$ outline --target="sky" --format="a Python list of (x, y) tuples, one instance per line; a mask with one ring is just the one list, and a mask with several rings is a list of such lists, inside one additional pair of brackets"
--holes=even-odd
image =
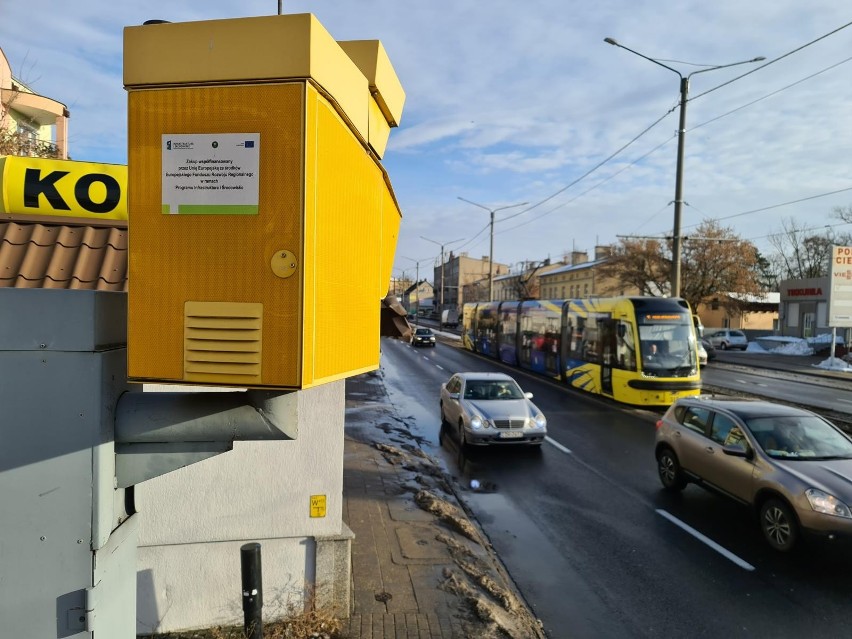
[[(660, 2), (645, 0), (551, 0), (503, 1), (283, 0), (282, 13), (313, 13), (336, 40), (381, 39), (407, 95), (400, 126), (392, 131), (384, 161), (403, 214), (393, 275), (430, 279), (443, 249), (476, 257), (489, 256), (490, 210), (494, 212), (494, 261), (514, 267), (581, 251), (594, 258), (594, 246), (617, 243), (621, 237), (670, 237), (673, 229), (680, 87), (679, 73), (690, 77), (684, 136), (682, 234), (686, 241), (703, 220), (714, 220), (769, 255), (773, 250), (768, 238), (788, 220), (817, 233), (837, 223), (833, 210), (852, 207), (852, 11), (835, 1), (739, 0)], [(15, 76), (41, 94), (63, 102), (70, 109), (70, 155), (77, 160), (126, 164), (126, 94), (122, 84), (122, 29), (154, 18), (175, 22), (277, 14), (278, 0), (119, 3), (94, 0), (55, 2), (35, 13), (29, 2), (0, 0), (0, 43)], [(603, 41), (606, 37), (669, 68)], [(760, 56), (766, 60), (714, 69)], [(833, 230), (852, 233), (852, 225), (839, 225)]]

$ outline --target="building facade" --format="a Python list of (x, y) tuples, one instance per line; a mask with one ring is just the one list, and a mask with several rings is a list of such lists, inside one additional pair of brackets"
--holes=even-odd
[[(460, 310), (464, 303), (471, 301), (484, 301), (488, 300), (490, 262), (488, 256), (478, 259), (469, 257), (466, 252), (455, 256), (451, 251), (448, 260), (442, 265), (436, 266), (434, 272), (436, 312), (440, 313), (442, 309), (453, 308)], [(494, 263), (493, 275), (495, 282), (494, 289), (496, 293), (496, 277), (509, 273), (509, 266), (504, 264)]]
[(434, 309), (434, 288), (430, 283), (425, 280), (414, 283), (404, 291), (402, 298), (402, 305), (408, 311), (409, 315), (417, 315), (421, 316), (430, 314)]
[[(832, 329), (828, 324), (828, 305), (830, 289), (830, 278), (826, 276), (819, 278), (796, 279), (782, 281), (780, 287), (780, 303), (779, 307), (780, 323), (780, 335), (803, 338), (812, 338), (818, 335), (831, 333)], [(838, 333), (845, 336), (846, 329), (842, 329)]]
[(751, 338), (779, 332), (779, 292), (770, 292), (761, 296), (728, 294), (718, 296), (713, 299), (699, 305), (692, 311), (699, 316), (704, 327), (708, 329), (713, 328), (727, 328), (743, 330)]
[(540, 299), (567, 299), (597, 296), (619, 296), (640, 294), (639, 290), (635, 287), (603, 275), (600, 268), (607, 260), (610, 253), (610, 246), (597, 246), (595, 250), (595, 259), (589, 262), (587, 252), (577, 251), (571, 253), (570, 263), (542, 274), (540, 280)]
[(50, 98), (36, 94), (28, 86), (12, 75), (11, 66), (0, 48), (0, 155), (5, 155), (68, 159), (68, 121), (71, 115), (64, 104)]

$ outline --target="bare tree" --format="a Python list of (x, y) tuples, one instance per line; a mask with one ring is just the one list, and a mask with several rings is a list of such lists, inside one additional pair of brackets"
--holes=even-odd
[(782, 221), (782, 231), (769, 236), (768, 240), (776, 251), (772, 257), (773, 265), (782, 279), (799, 279), (823, 277), (828, 273), (832, 245), (844, 242), (844, 238), (839, 237), (829, 226), (817, 233), (814, 229), (805, 227), (791, 218)]

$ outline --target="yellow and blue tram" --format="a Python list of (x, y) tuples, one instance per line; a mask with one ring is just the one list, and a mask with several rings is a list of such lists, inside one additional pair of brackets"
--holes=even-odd
[(677, 298), (638, 297), (615, 297), (560, 300), (534, 300), (469, 303), (463, 306), (463, 344), (465, 348), (514, 366), (556, 378), (575, 388), (609, 397), (616, 401), (637, 406), (669, 406), (677, 397), (700, 394), (701, 385), (696, 338), (692, 315), (687, 301)]

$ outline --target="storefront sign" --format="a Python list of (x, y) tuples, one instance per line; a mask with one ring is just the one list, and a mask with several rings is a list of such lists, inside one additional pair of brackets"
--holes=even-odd
[(127, 201), (126, 196), (127, 166), (74, 161), (12, 156), (0, 157), (0, 213), (24, 215), (40, 215), (64, 217), (121, 220), (127, 220)]
[(830, 287), (828, 311), (828, 326), (833, 327), (852, 327), (852, 247), (845, 247), (833, 246), (830, 272)]

